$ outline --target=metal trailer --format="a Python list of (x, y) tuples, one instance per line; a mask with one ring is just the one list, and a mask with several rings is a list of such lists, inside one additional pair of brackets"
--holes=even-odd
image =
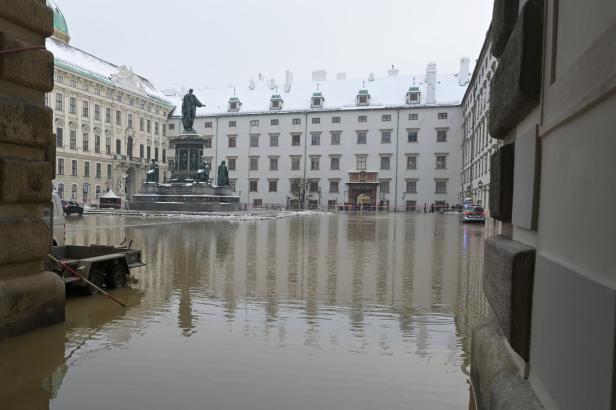
[[(130, 273), (130, 269), (145, 266), (141, 259), (141, 250), (132, 248), (128, 246), (112, 246), (94, 245), (86, 246), (67, 245), (52, 247), (51, 253), (55, 258), (74, 269), (100, 288), (105, 287), (109, 289), (123, 287), (126, 283), (127, 277)], [(80, 288), (84, 294), (96, 294), (97, 290), (75, 275), (55, 262), (50, 261), (50, 269), (60, 275), (68, 286)]]

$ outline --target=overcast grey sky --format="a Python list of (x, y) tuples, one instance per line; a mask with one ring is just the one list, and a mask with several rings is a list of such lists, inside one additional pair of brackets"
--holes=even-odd
[(404, 73), (424, 73), (427, 62), (436, 61), (439, 72), (457, 72), (461, 55), (470, 57), (473, 68), (491, 19), (492, 0), (310, 0), (258, 0), (55, 0), (66, 18), (73, 45), (118, 65), (132, 66), (134, 71), (152, 80), (161, 88), (245, 85), (260, 73), (283, 82), (285, 69), (291, 69), (295, 81), (309, 81), (313, 70), (326, 68), (329, 78), (335, 78), (335, 72), (346, 72), (349, 79), (367, 77), (370, 71), (381, 77), (393, 63)]

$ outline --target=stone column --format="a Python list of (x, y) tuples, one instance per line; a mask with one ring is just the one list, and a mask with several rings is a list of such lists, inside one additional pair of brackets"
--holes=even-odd
[(0, 339), (32, 330), (64, 320), (64, 308), (65, 294), (63, 281), (56, 274), (43, 271), (44, 258), (50, 247), (50, 232), (42, 217), (43, 207), (49, 206), (51, 200), (52, 180), (55, 167), (55, 145), (52, 133), (52, 110), (44, 106), (44, 93), (53, 90), (53, 55), (45, 49), (45, 38), (53, 34), (53, 13), (43, 0), (0, 0), (0, 51), (5, 52), (0, 55)]

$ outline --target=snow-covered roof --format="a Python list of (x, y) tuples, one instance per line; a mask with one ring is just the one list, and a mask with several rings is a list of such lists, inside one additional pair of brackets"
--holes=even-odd
[[(270, 103), (273, 95), (280, 95), (283, 101), (282, 108), (275, 112), (315, 110), (369, 109), (391, 107), (419, 107), (460, 105), (468, 84), (460, 85), (457, 74), (436, 74), (435, 103), (427, 103), (428, 87), (425, 74), (378, 77), (374, 77), (372, 81), (365, 79), (349, 79), (301, 82), (302, 83), (280, 84), (272, 89), (268, 81), (258, 81), (251, 84), (247, 82), (244, 87), (204, 88), (195, 88), (194, 93), (205, 107), (197, 108), (197, 116), (218, 115), (222, 114), (237, 115), (249, 113), (258, 113), (271, 112)], [(166, 96), (176, 107), (173, 115), (180, 117), (183, 93), (167, 89)], [(418, 87), (421, 101), (417, 104), (407, 105), (407, 93), (411, 87)], [(358, 107), (357, 97), (363, 89), (370, 94), (370, 105)], [(228, 101), (234, 96), (238, 97), (241, 104), (239, 112), (228, 112)], [(319, 92), (324, 99), (322, 108), (311, 108), (311, 97)]]
[(110, 190), (100, 196), (100, 198), (110, 198), (114, 199), (121, 198), (115, 194), (111, 188)]
[(169, 107), (171, 103), (165, 96), (151, 81), (132, 72), (131, 69), (125, 66), (117, 66), (91, 54), (67, 44), (49, 37), (46, 41), (46, 48), (54, 54), (56, 65), (78, 72), (80, 74), (92, 77), (97, 80), (127, 91), (156, 99)]

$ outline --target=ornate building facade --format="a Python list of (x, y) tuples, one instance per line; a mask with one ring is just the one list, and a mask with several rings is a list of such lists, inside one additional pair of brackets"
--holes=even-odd
[(54, 35), (47, 40), (47, 48), (55, 55), (54, 90), (46, 95), (46, 103), (53, 111), (53, 126), (56, 137), (56, 178), (53, 182), (61, 197), (89, 204), (96, 202), (100, 194), (110, 189), (127, 200), (138, 191), (150, 161), (154, 159), (159, 162), (161, 179), (165, 179), (168, 173), (167, 160), (168, 141), (166, 135), (167, 116), (173, 107), (151, 81), (136, 74), (128, 66), (117, 66), (69, 45), (70, 38), (66, 22), (60, 10), (52, 1), (48, 0), (48, 4), (54, 11)]

